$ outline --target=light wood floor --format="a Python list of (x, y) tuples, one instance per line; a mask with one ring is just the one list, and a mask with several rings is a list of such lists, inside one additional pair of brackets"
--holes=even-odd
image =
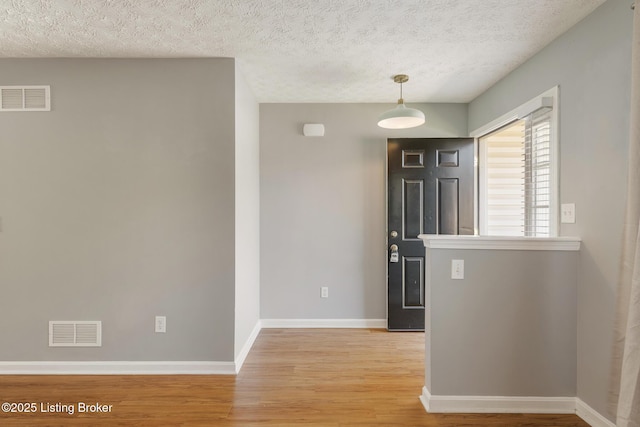
[(261, 332), (239, 376), (0, 376), (0, 402), (26, 402), (75, 404), (79, 402), (113, 405), (111, 412), (103, 414), (70, 414), (50, 413), (22, 414), (0, 413), (0, 426), (309, 426), (336, 427), (359, 426), (430, 426), (434, 427), (491, 426), (560, 426), (589, 427), (576, 416), (538, 415), (479, 415), (427, 414), (418, 399), (424, 380), (424, 333), (390, 333), (380, 330), (350, 330), (346, 329), (286, 330), (265, 329)]

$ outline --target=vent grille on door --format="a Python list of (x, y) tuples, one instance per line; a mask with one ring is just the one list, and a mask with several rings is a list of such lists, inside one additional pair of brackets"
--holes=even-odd
[(49, 347), (97, 347), (101, 346), (101, 321), (49, 321)]
[(50, 111), (50, 86), (0, 86), (0, 112), (19, 111)]

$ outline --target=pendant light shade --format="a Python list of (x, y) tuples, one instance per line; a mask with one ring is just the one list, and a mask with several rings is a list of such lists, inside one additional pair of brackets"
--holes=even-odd
[(378, 122), (379, 127), (390, 129), (403, 129), (410, 128), (422, 125), (425, 121), (425, 116), (422, 111), (415, 109), (406, 107), (402, 95), (402, 84), (408, 81), (408, 75), (397, 75), (393, 77), (393, 81), (400, 84), (400, 98), (397, 107), (384, 113), (379, 117)]
[(425, 123), (425, 116), (423, 112), (419, 110), (406, 107), (404, 103), (399, 103), (397, 107), (382, 114), (378, 120), (378, 126), (389, 129), (400, 129), (416, 127)]

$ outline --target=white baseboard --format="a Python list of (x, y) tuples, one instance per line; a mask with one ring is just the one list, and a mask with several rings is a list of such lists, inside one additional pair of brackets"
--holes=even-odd
[(235, 374), (239, 373), (243, 365), (245, 360), (249, 353), (252, 347), (262, 328), (262, 321), (258, 320), (253, 330), (238, 355), (235, 359)]
[(571, 397), (506, 397), (484, 396), (433, 396), (424, 386), (420, 400), (428, 413), (528, 413), (551, 414), (575, 414), (593, 427), (615, 427), (615, 425), (580, 399)]
[(612, 422), (588, 405), (583, 401), (577, 397), (576, 402), (576, 414), (591, 426), (594, 427), (615, 427), (615, 423)]
[(40, 361), (31, 362), (0, 362), (0, 375), (180, 375), (184, 374), (197, 375), (236, 375), (235, 362), (193, 361)]
[(424, 387), (420, 399), (427, 411), (431, 413), (528, 413), (551, 414), (576, 414), (576, 398), (572, 397), (526, 397), (494, 396), (434, 396)]
[(387, 329), (387, 319), (262, 319), (262, 328), (366, 328)]

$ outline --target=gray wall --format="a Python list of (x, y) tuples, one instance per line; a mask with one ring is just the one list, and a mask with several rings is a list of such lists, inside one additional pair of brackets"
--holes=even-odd
[(555, 85), (560, 85), (561, 202), (576, 202), (577, 224), (561, 226), (561, 234), (579, 236), (583, 239), (578, 282), (578, 355), (577, 396), (601, 413), (606, 415), (611, 354), (616, 285), (618, 274), (626, 180), (629, 115), (631, 29), (633, 17), (629, 1), (609, 0), (588, 17), (469, 105), (469, 129), (473, 130)]
[[(541, 251), (461, 250), (430, 249), (428, 292), (430, 303), (427, 310), (427, 352), (426, 384), (432, 394), (448, 396), (514, 396), (571, 397), (576, 396), (576, 300), (577, 252)], [(451, 280), (451, 259), (464, 259), (465, 279)]]
[[(386, 273), (385, 198), (386, 138), (391, 137), (446, 137), (467, 135), (466, 105), (457, 104), (416, 105), (426, 113), (427, 122), (424, 126), (404, 131), (390, 131), (376, 127), (377, 116), (395, 105), (387, 104), (260, 104), (261, 243), (261, 318), (269, 319), (386, 319)], [(326, 130), (325, 137), (303, 137), (302, 130), (303, 123), (324, 123)], [(320, 299), (320, 286), (329, 286), (329, 299)]]
[(260, 248), (259, 244), (260, 230), (259, 133), (259, 106), (239, 69), (236, 67), (235, 80), (236, 96), (235, 101), (236, 114), (235, 133), (236, 137), (235, 156), (235, 266), (235, 358), (239, 354), (260, 318)]
[[(0, 324), (0, 360), (187, 360), (232, 361), (234, 354), (234, 229), (234, 61), (229, 59), (167, 60), (0, 60), (0, 83), (4, 85), (51, 84), (52, 112), (0, 114), (0, 215), (3, 221), (0, 236)], [(103, 320), (103, 347), (86, 349), (48, 348), (48, 320)], [(167, 334), (154, 334), (154, 315), (167, 315)]]

